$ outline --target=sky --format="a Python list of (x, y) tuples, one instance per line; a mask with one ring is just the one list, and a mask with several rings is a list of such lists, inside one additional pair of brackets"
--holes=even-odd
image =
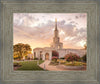
[(40, 48), (46, 47), (50, 47), (51, 42), (52, 43), (54, 35), (55, 23), (55, 18), (57, 18), (57, 27), (59, 32), (60, 42), (64, 43), (63, 44), (63, 48), (78, 49), (83, 49), (84, 47), (85, 42), (86, 44), (87, 38), (87, 14), (85, 13), (14, 13), (13, 16), (13, 43), (14, 45), (18, 43), (20, 43), (29, 44), (31, 47), (33, 49), (37, 47), (42, 47)]

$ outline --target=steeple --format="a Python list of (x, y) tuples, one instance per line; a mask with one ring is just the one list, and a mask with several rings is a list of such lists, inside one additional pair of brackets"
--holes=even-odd
[(62, 49), (63, 47), (63, 43), (60, 42), (59, 33), (58, 29), (57, 28), (57, 19), (55, 17), (55, 28), (54, 33), (53, 42), (51, 46), (52, 47), (56, 49)]
[(57, 18), (55, 18), (55, 29), (57, 32)]
[(55, 17), (55, 24), (54, 37), (54, 41), (55, 43), (59, 43), (59, 37), (58, 32), (59, 32), (57, 28), (57, 19)]

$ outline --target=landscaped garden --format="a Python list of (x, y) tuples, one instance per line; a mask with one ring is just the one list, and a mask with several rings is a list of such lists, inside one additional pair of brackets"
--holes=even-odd
[(50, 65), (54, 65), (55, 67), (55, 65), (64, 64), (66, 66), (86, 66), (86, 63), (84, 62), (73, 61), (73, 62), (74, 63), (70, 62), (64, 60), (60, 60), (56, 62), (52, 61), (51, 61)]
[(14, 62), (14, 69), (17, 70), (45, 70), (39, 67), (38, 65), (44, 62), (45, 61), (40, 60), (38, 61), (34, 60), (36, 61), (22, 61)]
[(58, 56), (57, 55), (52, 57), (52, 61), (51, 61), (50, 65), (54, 65), (55, 66), (61, 64), (67, 66), (86, 66), (86, 55), (82, 56), (84, 57), (79, 57), (77, 54), (71, 53), (64, 56), (66, 57), (63, 58), (58, 58)]

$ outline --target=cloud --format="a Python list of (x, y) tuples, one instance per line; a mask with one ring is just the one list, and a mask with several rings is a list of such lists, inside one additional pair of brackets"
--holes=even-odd
[(76, 19), (82, 18), (86, 18), (87, 16), (87, 14), (85, 13), (81, 13), (75, 16)]
[(21, 26), (26, 27), (31, 25), (32, 24), (33, 24), (39, 20), (40, 19), (36, 19), (33, 15), (34, 14), (30, 14), (20, 13), (15, 13), (14, 16), (13, 24), (16, 26)]
[[(39, 43), (40, 42), (44, 43), (44, 46), (45, 44), (50, 44), (52, 41), (53, 40), (53, 36), (54, 36), (54, 31), (53, 31), (55, 27), (55, 23), (54, 20), (49, 20), (49, 17), (48, 20), (46, 20), (46, 22), (43, 22), (43, 20), (41, 21), (41, 19), (39, 19), (39, 17), (35, 17), (34, 14), (23, 14), (21, 13), (21, 14), (16, 14), (14, 15), (14, 25), (13, 26), (14, 27), (14, 35), (16, 37), (16, 36), (20, 38), (28, 39), (27, 40), (32, 39), (33, 42), (38, 42)], [(77, 47), (77, 45), (76, 45), (79, 42), (83, 40), (86, 41), (87, 35), (86, 35), (86, 32), (87, 32), (86, 27), (85, 27), (86, 25), (83, 25), (81, 26), (79, 24), (80, 19), (79, 18), (84, 18), (87, 17), (84, 14), (83, 15), (79, 14), (77, 15), (78, 18), (76, 18), (76, 19), (79, 19), (79, 21), (75, 21), (75, 19), (72, 19), (70, 16), (69, 19), (66, 18), (66, 19), (62, 19), (62, 20), (60, 20), (57, 22), (57, 26), (60, 34), (59, 34), (62, 43), (63, 42), (64, 43), (64, 46), (72, 46), (72, 45), (74, 46)], [(44, 17), (46, 18), (46, 16), (45, 15), (42, 15), (42, 17), (41, 18), (43, 19)], [(30, 25), (34, 25), (34, 26), (30, 26)], [(35, 26), (34, 24), (36, 24)], [(76, 17), (76, 15), (75, 16)], [(43, 18), (42, 18), (43, 17)]]

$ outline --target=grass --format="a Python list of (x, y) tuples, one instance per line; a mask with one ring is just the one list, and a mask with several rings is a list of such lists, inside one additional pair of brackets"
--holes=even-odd
[[(17, 69), (18, 70), (45, 70), (41, 68), (37, 65), (37, 61), (20, 61), (22, 62), (17, 62), (22, 66)], [(39, 63), (40, 64), (44, 62), (45, 61), (40, 60)], [(15, 61), (14, 63), (16, 63)]]

